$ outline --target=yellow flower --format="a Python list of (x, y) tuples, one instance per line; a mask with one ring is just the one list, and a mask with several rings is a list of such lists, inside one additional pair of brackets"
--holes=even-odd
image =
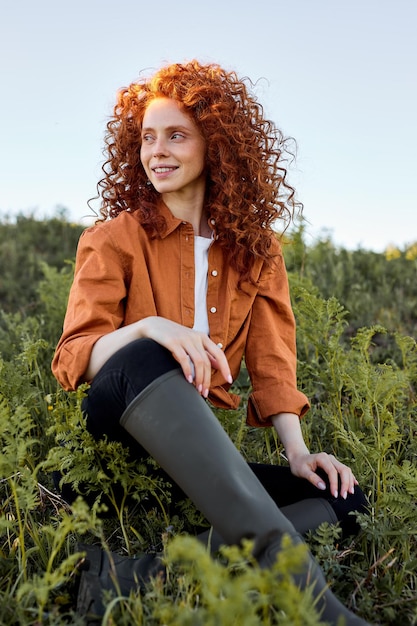
[(417, 259), (417, 242), (415, 242), (407, 248), (405, 255), (405, 258), (408, 260), (413, 260)]
[(389, 245), (386, 249), (385, 252), (385, 256), (388, 261), (389, 261), (400, 258), (401, 256), (401, 251), (393, 245)]

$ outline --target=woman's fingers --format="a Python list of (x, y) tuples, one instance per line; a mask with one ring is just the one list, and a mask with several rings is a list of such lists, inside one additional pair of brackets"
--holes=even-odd
[(207, 397), (209, 392), (212, 368), (220, 370), (225, 379), (231, 383), (232, 379), (230, 369), (225, 354), (207, 335), (160, 317), (156, 317), (148, 319), (148, 336), (168, 349), (180, 365), (187, 380), (193, 383), (201, 395)]
[(338, 477), (339, 475), (337, 470), (329, 455), (325, 453), (320, 453), (314, 456), (316, 456), (315, 460), (317, 464), (315, 468), (316, 469), (319, 467), (325, 471), (327, 475), (329, 481), (329, 485), (330, 491), (333, 497), (337, 498), (339, 494), (339, 489), (338, 484), (339, 482)]
[(211, 378), (211, 362), (203, 345), (191, 345), (187, 351), (189, 359), (190, 360), (194, 370), (194, 384), (201, 395), (207, 397), (210, 386)]
[(328, 478), (330, 491), (333, 497), (341, 497), (346, 499), (349, 493), (354, 494), (354, 488), (358, 483), (350, 468), (339, 461), (332, 455), (323, 452), (316, 454), (309, 454), (294, 460), (291, 466), (294, 474), (307, 479), (319, 489), (325, 489), (325, 485), (320, 475), (316, 473), (317, 469), (322, 469), (326, 474)]
[(326, 472), (329, 482), (329, 488), (332, 496), (336, 498), (340, 496), (346, 500), (348, 493), (353, 493), (354, 491), (355, 479), (350, 468), (339, 461), (332, 455), (329, 455), (325, 453), (320, 453), (316, 455), (312, 455), (314, 458), (314, 470), (320, 468)]
[(205, 335), (195, 334), (199, 337), (193, 337), (193, 343), (188, 349), (188, 354), (194, 368), (194, 383), (198, 391), (206, 398), (207, 398), (210, 389), (212, 369), (216, 369), (220, 371), (226, 380), (231, 383), (232, 379), (230, 369), (226, 357), (221, 349)]
[[(334, 497), (340, 496), (345, 499), (349, 493), (354, 494), (355, 479), (356, 480), (351, 469), (339, 461), (332, 455), (328, 455), (329, 462), (333, 468), (331, 472), (333, 479), (331, 482), (331, 490)], [(340, 494), (339, 491), (339, 483), (340, 485)]]
[(226, 381), (230, 384), (232, 384), (233, 380), (228, 362), (226, 357), (222, 349), (209, 339), (211, 346), (211, 350), (207, 348), (207, 354), (210, 361), (211, 367), (213, 369), (220, 371)]

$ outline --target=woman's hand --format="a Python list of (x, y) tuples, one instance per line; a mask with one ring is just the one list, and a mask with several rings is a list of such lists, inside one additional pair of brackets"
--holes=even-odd
[[(339, 495), (345, 499), (349, 493), (354, 494), (354, 488), (358, 483), (350, 468), (339, 461), (332, 455), (323, 452), (311, 454), (305, 444), (301, 430), (299, 417), (292, 413), (280, 413), (270, 418), (284, 446), (289, 463), (291, 471), (295, 476), (306, 479), (319, 489), (326, 490), (326, 485), (322, 478), (316, 471), (320, 469), (327, 473), (331, 493), (336, 499)], [(339, 490), (339, 480), (340, 482), (340, 493)]]
[[(290, 469), (294, 475), (307, 480), (313, 484), (319, 489), (324, 490), (326, 486), (322, 478), (315, 471), (320, 468), (327, 474), (329, 480), (331, 493), (336, 499), (339, 495), (346, 500), (348, 493), (353, 494), (355, 485), (359, 484), (350, 468), (339, 461), (332, 455), (323, 452), (312, 454), (308, 452), (293, 455), (289, 459)], [(339, 479), (340, 481), (340, 494), (339, 491)]]
[(224, 353), (206, 334), (196, 331), (164, 318), (156, 316), (151, 316), (120, 328), (99, 338), (93, 347), (84, 380), (91, 381), (103, 365), (115, 352), (135, 339), (146, 337), (152, 339), (169, 350), (180, 365), (187, 380), (194, 385), (202, 396), (207, 398), (210, 386), (212, 368), (220, 371), (224, 377), (230, 384), (233, 382), (228, 362)]
[(229, 383), (233, 382), (229, 366), (224, 352), (204, 333), (188, 328), (165, 318), (155, 316), (141, 320), (141, 335), (152, 339), (169, 350), (180, 365), (185, 377), (189, 382), (194, 384), (196, 388), (203, 397), (207, 398), (211, 381), (211, 368), (218, 369)]

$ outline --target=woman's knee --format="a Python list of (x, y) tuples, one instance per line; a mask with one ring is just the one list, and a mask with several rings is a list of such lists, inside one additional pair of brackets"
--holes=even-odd
[(151, 339), (144, 338), (136, 340), (118, 350), (103, 366), (93, 380), (82, 408), (86, 414), (88, 430), (95, 436), (106, 433), (112, 437), (119, 428), (119, 420), (127, 406), (154, 380), (171, 370), (180, 367), (170, 352)]
[(139, 384), (144, 388), (153, 380), (171, 370), (179, 367), (179, 364), (168, 350), (153, 340), (148, 338), (142, 338), (133, 341), (118, 350), (101, 369), (116, 369), (133, 378), (137, 378), (140, 382)]
[[(103, 366), (93, 381), (92, 386), (98, 386), (102, 380), (110, 379), (119, 383), (123, 393), (136, 397), (144, 389), (155, 379), (171, 370), (180, 367), (170, 352), (165, 348), (153, 340), (146, 338), (141, 338), (131, 342), (117, 351)], [(129, 397), (129, 402), (133, 399)]]

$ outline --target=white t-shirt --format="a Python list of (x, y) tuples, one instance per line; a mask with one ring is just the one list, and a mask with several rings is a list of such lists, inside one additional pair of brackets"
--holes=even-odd
[(195, 271), (195, 313), (193, 329), (205, 333), (209, 336), (209, 328), (206, 301), (207, 297), (208, 275), (208, 251), (213, 239), (210, 238), (195, 236), (194, 241)]

